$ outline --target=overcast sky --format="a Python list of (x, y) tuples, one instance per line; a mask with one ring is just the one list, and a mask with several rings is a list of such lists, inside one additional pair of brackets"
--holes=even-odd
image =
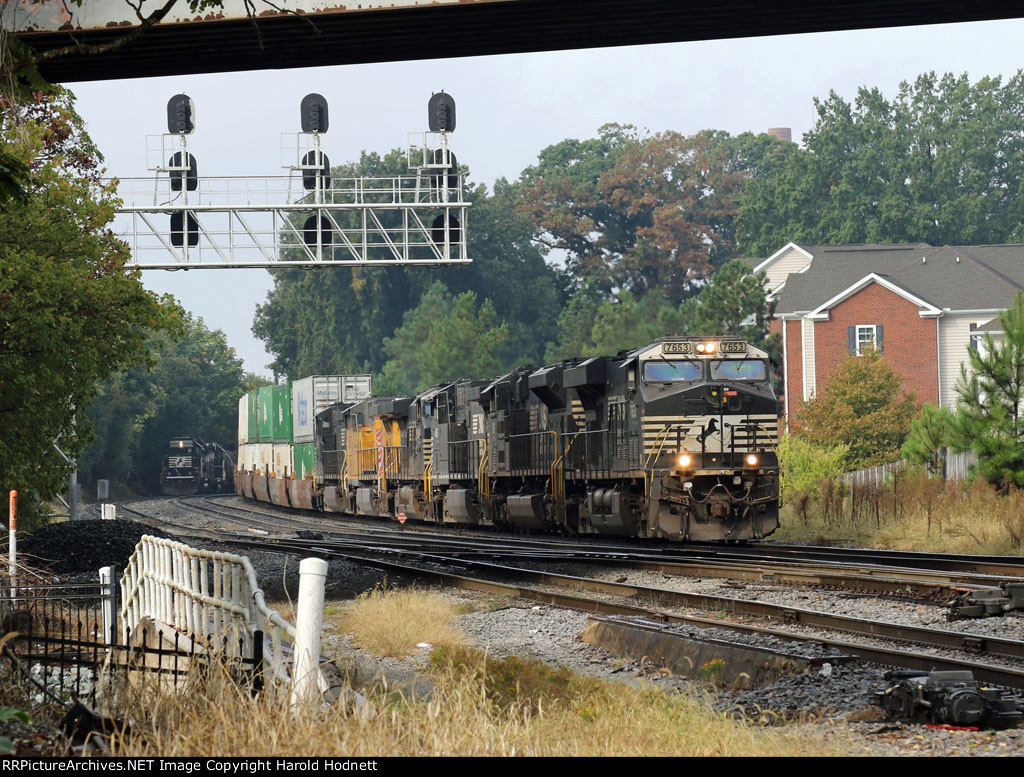
[[(1010, 76), (1023, 66), (1024, 20), (993, 22), (469, 58), (69, 84), (90, 132), (106, 158), (108, 173), (122, 178), (147, 176), (145, 135), (166, 132), (166, 102), (174, 93), (185, 92), (196, 100), (197, 127), (190, 144), (203, 176), (281, 175), (281, 133), (299, 131), (299, 100), (310, 91), (324, 94), (330, 105), (330, 128), (324, 147), (334, 164), (357, 158), (363, 149), (381, 152), (406, 145), (408, 133), (426, 130), (426, 102), (432, 92), (444, 89), (456, 98), (458, 123), (451, 147), (470, 170), (470, 181), (491, 184), (499, 177), (515, 179), (543, 148), (569, 137), (592, 137), (604, 122), (630, 123), (654, 132), (672, 130), (688, 134), (708, 128), (736, 133), (791, 126), (796, 141), (814, 121), (813, 100), (833, 90), (850, 100), (860, 85), (877, 86), (891, 97), (900, 82), (927, 71)], [(272, 285), (268, 273), (260, 268), (188, 272), (143, 271), (146, 286), (173, 294), (212, 328), (223, 330), (249, 370), (269, 375), (269, 356), (250, 330), (255, 309)]]

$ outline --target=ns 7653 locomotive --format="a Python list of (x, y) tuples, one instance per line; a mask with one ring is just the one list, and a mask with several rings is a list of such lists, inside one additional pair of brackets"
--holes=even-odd
[[(317, 505), (331, 512), (523, 530), (699, 541), (742, 541), (766, 537), (778, 527), (777, 407), (767, 353), (735, 337), (667, 338), (618, 356), (568, 360), (536, 369), (523, 367), (493, 380), (456, 380), (409, 397), (372, 398), (351, 404), (338, 403), (317, 415), (316, 463), (311, 477)], [(241, 493), (253, 493), (253, 483), (273, 474), (265, 471), (238, 472)]]

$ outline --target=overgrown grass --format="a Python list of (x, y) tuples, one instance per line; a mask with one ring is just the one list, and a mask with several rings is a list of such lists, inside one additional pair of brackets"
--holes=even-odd
[(844, 486), (834, 481), (825, 481), (805, 521), (801, 511), (790, 505), (784, 506), (781, 527), (772, 537), (776, 539), (820, 542), (840, 540), (871, 547), (947, 552), (1017, 555), (1024, 551), (1024, 489), (1002, 494), (979, 478), (969, 485), (929, 477), (922, 471), (908, 471), (880, 486)]
[(172, 696), (146, 689), (138, 691), (129, 702), (128, 717), (135, 720), (132, 730), (114, 738), (114, 754), (131, 757), (220, 755), (227, 756), (343, 755), (350, 756), (472, 756), (495, 755), (556, 756), (654, 755), (659, 756), (806, 756), (839, 754), (833, 748), (792, 728), (759, 728), (727, 717), (694, 698), (579, 677), (565, 670), (553, 670), (538, 662), (509, 659), (498, 661), (474, 650), (448, 649), (434, 651), (431, 671), (436, 689), (429, 699), (411, 699), (392, 694), (376, 694), (362, 708), (322, 708), (316, 704), (291, 710), (286, 694), (254, 698), (221, 670), (194, 679), (186, 692)]
[(358, 596), (352, 606), (335, 616), (328, 618), (329, 623), (350, 634), (358, 646), (377, 655), (386, 656), (407, 655), (418, 643), (428, 643), (433, 646), (449, 646), (465, 644), (466, 639), (455, 624), (458, 612), (452, 602), (440, 594), (413, 588), (398, 589), (378, 588)]

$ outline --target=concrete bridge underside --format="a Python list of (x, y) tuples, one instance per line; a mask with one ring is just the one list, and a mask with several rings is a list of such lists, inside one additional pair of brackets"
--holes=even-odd
[[(745, 37), (1008, 18), (1022, 15), (1016, 5), (994, 0), (923, 2), (919, 0), (827, 0), (509, 0), (461, 0), (454, 2), (415, 0), (376, 0), (346, 7), (315, 0), (282, 4), (314, 9), (300, 16), (272, 12), (256, 0), (257, 19), (241, 17), (169, 21), (154, 26), (131, 45), (103, 55), (68, 55), (40, 67), (47, 80), (62, 82), (408, 60)], [(21, 39), (41, 51), (78, 43), (101, 44), (123, 35), (128, 26), (100, 26), (69, 31), (17, 29)], [(104, 2), (130, 11), (124, 0), (87, 0), (86, 6)], [(699, 74), (679, 73), (680, 89)]]

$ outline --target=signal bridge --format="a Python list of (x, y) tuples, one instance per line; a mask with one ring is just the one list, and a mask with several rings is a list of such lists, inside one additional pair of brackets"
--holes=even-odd
[(316, 94), (303, 99), (303, 130), (310, 129), (308, 102), (315, 97), (311, 110), (318, 113), (310, 131), (283, 136), (282, 154), (287, 176), (200, 178), (196, 158), (188, 151), (188, 139), (194, 126), (194, 106), (184, 94), (174, 97), (168, 107), (170, 128), (181, 131), (147, 137), (147, 161), (154, 177), (119, 180), (118, 193), (124, 203), (116, 212), (114, 231), (131, 246), (131, 267), (168, 270), (213, 268), (306, 267), (380, 265), (456, 265), (470, 263), (466, 235), (468, 203), (462, 199), (463, 181), (448, 143), (454, 120), (454, 102), (442, 92), (431, 99), (431, 126), (437, 125), (437, 98), (444, 97), (450, 104), (450, 122), (442, 115), (441, 130), (411, 135), (407, 158), (410, 176), (333, 178), (326, 154), (321, 151), (322, 129), (326, 130), (326, 102)]

